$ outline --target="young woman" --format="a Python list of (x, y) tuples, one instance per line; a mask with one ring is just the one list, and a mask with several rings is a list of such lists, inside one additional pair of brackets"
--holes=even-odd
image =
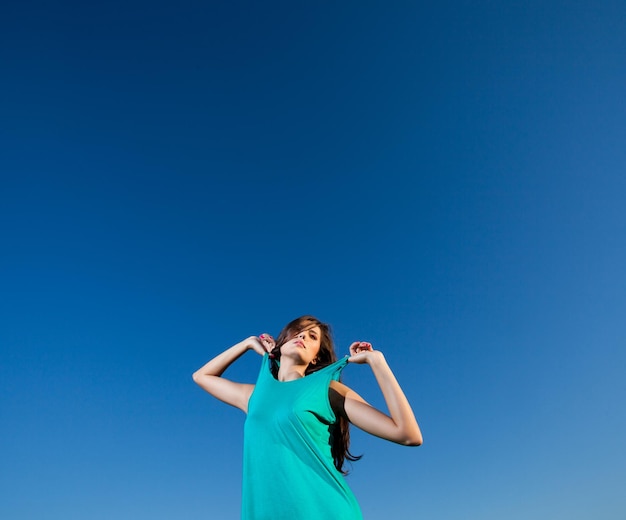
[[(270, 335), (251, 336), (218, 355), (193, 374), (194, 381), (213, 396), (247, 413), (244, 429), (244, 459), (242, 509), (242, 520), (356, 520), (362, 518), (360, 509), (344, 478), (343, 466), (345, 459), (354, 461), (360, 458), (350, 455), (348, 422), (377, 437), (408, 446), (419, 446), (422, 442), (422, 436), (410, 405), (381, 352), (373, 349), (369, 342), (355, 342), (350, 345), (350, 355), (337, 361), (329, 327), (312, 316), (303, 316), (287, 324), (275, 342)], [(389, 416), (371, 406), (355, 392), (338, 381), (346, 363), (368, 364), (373, 371), (387, 404)], [(232, 363), (250, 349), (264, 357), (256, 385), (236, 383), (221, 376)]]

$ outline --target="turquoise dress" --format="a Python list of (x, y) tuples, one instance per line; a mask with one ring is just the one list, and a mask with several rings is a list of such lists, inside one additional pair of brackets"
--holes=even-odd
[(327, 397), (331, 380), (338, 380), (341, 372), (347, 363), (347, 357), (302, 378), (282, 383), (272, 376), (269, 355), (265, 354), (255, 388), (250, 398), (244, 429), (242, 520), (362, 520), (362, 515), (356, 499), (346, 483), (343, 474), (335, 468), (329, 441), (331, 428), (337, 420)]

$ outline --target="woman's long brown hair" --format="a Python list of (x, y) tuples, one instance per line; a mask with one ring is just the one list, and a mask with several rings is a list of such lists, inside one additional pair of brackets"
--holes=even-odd
[[(309, 364), (305, 372), (305, 376), (334, 363), (337, 359), (335, 352), (330, 326), (322, 322), (313, 316), (306, 315), (295, 319), (285, 326), (276, 340), (276, 346), (271, 353), (272, 360), (271, 367), (273, 375), (277, 378), (278, 368), (277, 362), (280, 358), (280, 347), (301, 331), (317, 326), (321, 329), (320, 346), (316, 364)], [(335, 467), (344, 474), (349, 473), (342, 468), (346, 460), (352, 462), (358, 460), (362, 457), (353, 455), (349, 452), (350, 439), (349, 422), (343, 415), (337, 414), (337, 421), (331, 428), (330, 444)]]

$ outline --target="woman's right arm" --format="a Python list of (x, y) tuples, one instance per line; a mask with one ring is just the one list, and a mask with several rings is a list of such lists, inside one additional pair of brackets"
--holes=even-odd
[(247, 413), (248, 402), (254, 388), (252, 384), (237, 383), (221, 377), (225, 370), (248, 350), (253, 350), (262, 355), (273, 348), (273, 339), (265, 334), (260, 337), (252, 336), (234, 345), (211, 360), (193, 374), (193, 380), (203, 389), (218, 399)]

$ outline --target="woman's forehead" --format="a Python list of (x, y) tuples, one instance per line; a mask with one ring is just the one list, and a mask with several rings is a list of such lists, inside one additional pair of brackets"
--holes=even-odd
[(317, 329), (318, 332), (321, 332), (321, 328), (317, 323), (307, 320), (298, 324), (295, 331), (293, 331), (297, 333), (310, 330)]

